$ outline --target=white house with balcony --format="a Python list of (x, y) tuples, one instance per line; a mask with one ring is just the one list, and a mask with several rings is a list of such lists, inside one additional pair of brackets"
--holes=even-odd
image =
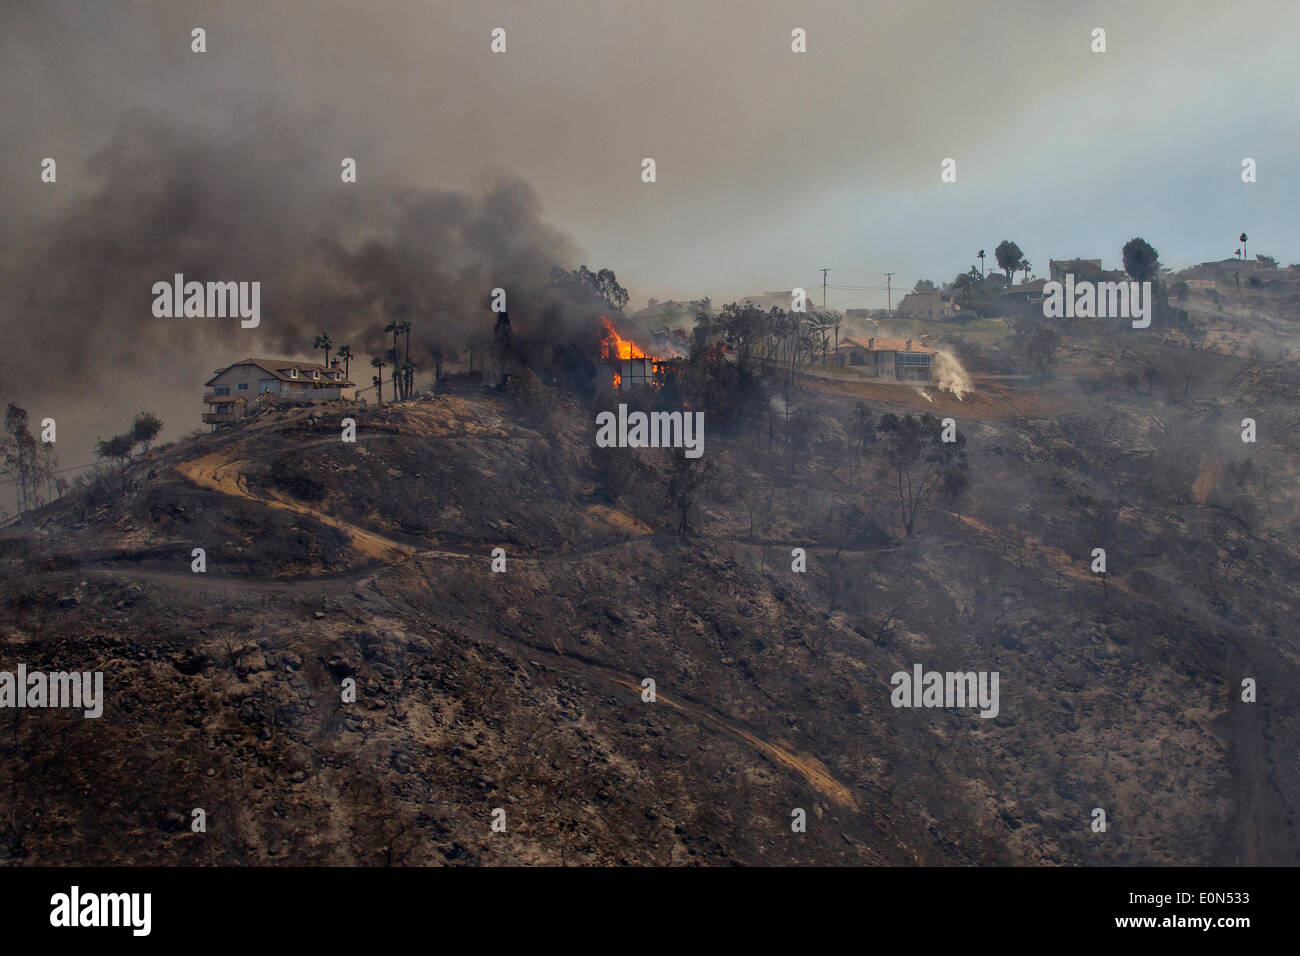
[(212, 425), (213, 429), (238, 423), (255, 401), (308, 402), (356, 399), (356, 386), (336, 364), (326, 365), (289, 359), (248, 358), (217, 371), (205, 384), (203, 422)]

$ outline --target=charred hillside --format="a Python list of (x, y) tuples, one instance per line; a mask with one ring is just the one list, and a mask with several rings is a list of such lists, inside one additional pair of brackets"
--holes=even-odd
[[(1052, 380), (982, 385), (962, 402), (948, 394), (796, 375), (774, 380), (708, 431), (703, 458), (688, 467), (678, 450), (593, 448), (594, 408), (534, 381), (515, 391), (430, 397), (388, 406), (329, 405), (268, 413), (242, 428), (172, 444), (131, 465), (119, 488), (91, 486), (7, 526), (0, 541), (4, 666), (103, 671), (104, 716), (36, 709), (5, 714), (0, 851), (10, 863), (876, 863), (1296, 863), (1295, 681), (1296, 457), (1286, 438), (1300, 419), (1300, 394), (1287, 367), (1154, 341), (1119, 361), (1112, 342), (1082, 335), (1067, 342)], [(955, 419), (968, 471), (904, 522), (889, 427), (924, 413)], [(998, 712), (894, 707), (891, 674), (924, 668), (1001, 674)], [(1257, 446), (1242, 445), (1239, 422), (1249, 412), (1267, 425)], [(1125, 371), (1144, 360), (1161, 373), (1129, 382)], [(1089, 570), (1096, 547), (1108, 552), (1106, 579)], [(1258, 703), (1240, 702), (1245, 677), (1258, 682)], [(791, 832), (793, 810), (807, 811), (807, 833)], [(1098, 806), (1111, 822), (1105, 834), (1089, 828)], [(205, 809), (207, 832), (191, 831), (192, 809)], [(356, 442), (341, 441), (344, 416), (356, 420)], [(505, 810), (506, 833), (491, 829), (495, 809)]]

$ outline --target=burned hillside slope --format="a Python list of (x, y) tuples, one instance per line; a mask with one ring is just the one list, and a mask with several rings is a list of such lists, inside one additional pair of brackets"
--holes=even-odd
[[(807, 389), (773, 432), (709, 434), (706, 471), (685, 538), (675, 534), (669, 452), (649, 449), (616, 478), (591, 450), (591, 412), (563, 401), (539, 418), (505, 397), (441, 397), (376, 408), (329, 406), (265, 416), (242, 431), (181, 442), (134, 466), (124, 493), (94, 502), (75, 494), (6, 529), (1, 543), (4, 666), (104, 671), (105, 715), (92, 721), (63, 711), (11, 711), (0, 790), (9, 798), (0, 848), (9, 862), (453, 864), (770, 863), (1294, 863), (1295, 773), (1286, 757), (1298, 728), (1286, 690), (1300, 676), (1286, 620), (1295, 545), (1260, 528), (1201, 537), (1216, 519), (1211, 494), (1186, 506), (1154, 487), (1112, 509), (1115, 480), (1140, 490), (1149, 464), (1132, 454), (1140, 401), (1111, 403), (1111, 426), (1081, 397), (1059, 418), (963, 420), (973, 467), (966, 494), (924, 513), (913, 536), (901, 529), (879, 449), (851, 450), (855, 397)], [(919, 662), (928, 669), (1001, 673), (999, 712), (893, 707), (890, 676)], [(1103, 514), (1115, 571), (1104, 585), (1087, 567)], [(1237, 704), (1242, 675), (1259, 681), (1259, 704)], [(1107, 809), (1109, 832), (1090, 829), (1093, 808)], [(343, 416), (356, 418), (356, 443), (341, 441)], [(193, 571), (193, 548), (205, 548), (207, 571)], [(204, 809), (207, 832), (192, 832), (194, 809)], [(807, 571), (794, 571), (793, 550), (806, 552)], [(1278, 577), (1249, 580), (1268, 564)]]

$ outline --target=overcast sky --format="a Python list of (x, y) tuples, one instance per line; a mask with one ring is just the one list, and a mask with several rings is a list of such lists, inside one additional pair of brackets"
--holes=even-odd
[[(269, 107), (318, 124), (323, 155), (356, 156), (362, 180), (395, 174), (420, 185), (466, 188), (494, 169), (515, 173), (536, 186), (545, 219), (572, 236), (590, 264), (614, 268), (640, 304), (648, 296), (730, 296), (817, 283), (825, 266), (833, 285), (876, 286), (892, 270), (897, 288), (922, 277), (946, 280), (1005, 237), (1015, 239), (1041, 273), (1049, 257), (1098, 256), (1115, 265), (1124, 240), (1143, 234), (1173, 267), (1231, 255), (1241, 230), (1251, 234), (1250, 250), (1300, 260), (1300, 136), (1297, 55), (1300, 5), (1293, 2), (897, 2), (544, 2), (168, 2), (8, 4), (2, 39), (4, 204), (39, 214), (86, 187), (87, 158), (106, 141), (127, 110), (144, 109), (189, 122), (236, 123), (242, 111)], [(37, 164), (47, 154), (59, 159), (59, 191), (40, 189)], [(883, 305), (883, 297), (840, 291), (831, 306)], [(1239, 163), (1247, 155), (1258, 162), (1258, 183), (1242, 184)], [(208, 53), (190, 53), (189, 30), (206, 28)], [(940, 160), (957, 159), (957, 184), (940, 184)], [(507, 30), (507, 53), (490, 53), (490, 30)], [(790, 30), (806, 29), (808, 53), (790, 52)], [(640, 182), (641, 158), (656, 159), (658, 182)], [(1107, 53), (1090, 52), (1092, 28), (1107, 29)]]

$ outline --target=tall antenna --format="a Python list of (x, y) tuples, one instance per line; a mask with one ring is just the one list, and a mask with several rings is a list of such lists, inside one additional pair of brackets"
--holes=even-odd
[(830, 269), (824, 268), (819, 271), (823, 271), (823, 309), (826, 309), (826, 292), (827, 274)]
[(887, 311), (892, 311), (892, 277), (895, 273), (885, 273), (887, 280)]

